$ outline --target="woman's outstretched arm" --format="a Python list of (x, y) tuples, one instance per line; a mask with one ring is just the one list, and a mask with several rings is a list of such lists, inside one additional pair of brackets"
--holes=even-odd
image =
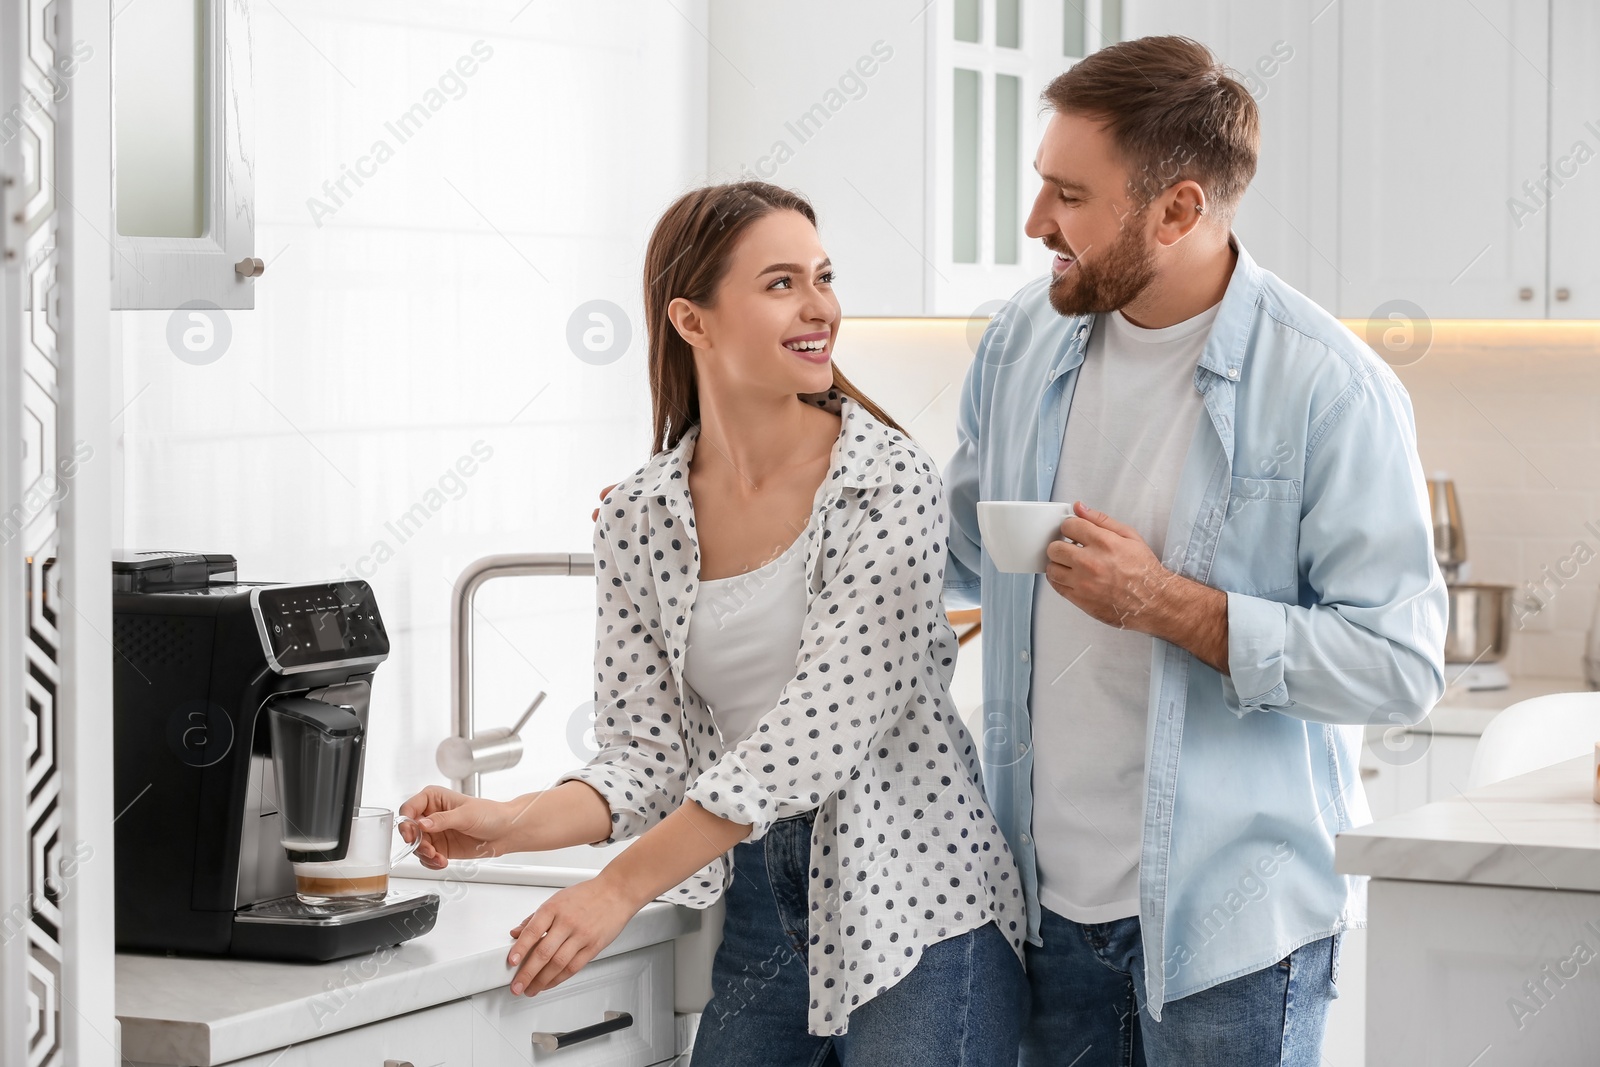
[(416, 858), (427, 868), (444, 869), (450, 859), (479, 859), (513, 852), (544, 851), (607, 840), (612, 828), (611, 812), (605, 799), (595, 789), (574, 780), (547, 790), (529, 793), (506, 802), (471, 796), (440, 786), (429, 786), (403, 804), (399, 813), (418, 820), (414, 829), (411, 823), (401, 823), (400, 833), (409, 841), (422, 834)]

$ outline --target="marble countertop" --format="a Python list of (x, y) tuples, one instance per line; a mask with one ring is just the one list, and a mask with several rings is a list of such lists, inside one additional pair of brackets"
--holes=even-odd
[(1594, 757), (1583, 756), (1401, 813), (1337, 836), (1335, 868), (1341, 873), (1405, 880), (1600, 892), (1600, 805), (1593, 800)]
[[(553, 888), (455, 880), (393, 878), (391, 892), (440, 892), (441, 904), (435, 927), (425, 935), (373, 953), (317, 964), (118, 953), (115, 958), (116, 1013), (121, 1025), (122, 1055), (127, 1059), (158, 1064), (219, 1064), (508, 985), (513, 970), (504, 961), (512, 939), (507, 931), (557, 891)], [(644, 907), (601, 956), (609, 956), (666, 941), (698, 928), (698, 912), (659, 901)]]

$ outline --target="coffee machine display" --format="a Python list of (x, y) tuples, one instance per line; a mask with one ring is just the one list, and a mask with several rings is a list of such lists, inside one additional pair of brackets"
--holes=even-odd
[(293, 585), (239, 582), (232, 556), (150, 551), (113, 559), (114, 687), (116, 948), (285, 960), (331, 960), (402, 942), (431, 930), (437, 917), (439, 894), (389, 892), (382, 898), (309, 905), (297, 896), (293, 864), (344, 859), (359, 806), (373, 674), (389, 653), (388, 638), (370, 586), (358, 580)]

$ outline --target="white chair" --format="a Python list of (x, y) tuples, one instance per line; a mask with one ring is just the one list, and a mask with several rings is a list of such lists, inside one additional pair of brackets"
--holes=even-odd
[(1600, 692), (1572, 692), (1546, 695), (1525, 700), (1507, 707), (1493, 718), (1483, 732), (1475, 751), (1468, 778), (1468, 788), (1476, 788), (1591, 753), (1596, 742), (1600, 742)]

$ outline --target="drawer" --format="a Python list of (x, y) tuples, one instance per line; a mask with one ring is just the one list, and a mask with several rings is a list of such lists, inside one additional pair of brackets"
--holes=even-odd
[[(592, 962), (573, 978), (534, 997), (514, 996), (506, 986), (470, 997), (473, 1065), (477, 1067), (526, 1067), (531, 1064), (558, 1067), (647, 1067), (675, 1056), (676, 1029), (673, 1011), (674, 946), (668, 942)], [(557, 1034), (580, 1030), (605, 1021), (609, 1012), (631, 1015), (629, 1025), (551, 1052), (533, 1045), (533, 1033)]]
[(472, 1009), (467, 998), (454, 1002), (393, 1017), (278, 1050), (231, 1062), (227, 1067), (383, 1067), (389, 1061), (412, 1064), (416, 1067), (474, 1067)]

